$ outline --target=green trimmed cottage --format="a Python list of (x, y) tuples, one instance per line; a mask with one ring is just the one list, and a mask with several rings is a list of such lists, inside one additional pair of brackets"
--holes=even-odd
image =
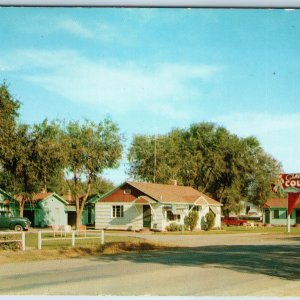
[[(263, 206), (263, 223), (278, 226), (287, 225), (287, 215), (288, 199), (286, 198), (272, 198), (267, 200), (267, 201)], [(298, 201), (295, 207), (292, 212), (291, 217), (291, 225), (295, 225), (300, 224), (300, 201)]]
[[(32, 200), (28, 203), (25, 204), (24, 215), (26, 217), (32, 222), (31, 226), (36, 227), (45, 227), (53, 225), (68, 225), (68, 217), (66, 208), (68, 204), (64, 199), (55, 193), (42, 193), (44, 192), (33, 195)], [(17, 199), (21, 199), (20, 194), (14, 197)]]
[(14, 216), (18, 216), (19, 214), (18, 205), (17, 200), (5, 191), (4, 190), (0, 188), (0, 212), (3, 211), (10, 211)]

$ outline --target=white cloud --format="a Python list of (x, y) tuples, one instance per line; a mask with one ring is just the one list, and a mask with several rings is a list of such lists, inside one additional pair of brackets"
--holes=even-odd
[(198, 85), (190, 85), (190, 81), (202, 81), (209, 80), (213, 75), (221, 70), (219, 66), (209, 65), (169, 64), (145, 65), (141, 66), (133, 62), (117, 63), (88, 59), (73, 51), (19, 51), (6, 58), (15, 68), (20, 70), (23, 78), (63, 97), (70, 100), (101, 108), (103, 111), (125, 113), (142, 104), (144, 109), (148, 109), (171, 118), (187, 118), (189, 113), (176, 110), (176, 104), (187, 101), (193, 96), (199, 94)]
[(128, 33), (125, 38), (122, 34), (120, 28), (116, 28), (108, 23), (98, 21), (96, 22), (86, 22), (84, 23), (70, 18), (66, 18), (59, 21), (57, 23), (54, 27), (50, 28), (52, 32), (63, 31), (66, 33), (79, 37), (87, 39), (92, 39), (96, 41), (106, 42), (121, 43), (129, 43), (130, 39)]
[(274, 134), (279, 131), (286, 131), (300, 129), (300, 114), (286, 114), (288, 115), (281, 114), (255, 113), (239, 113), (220, 117), (214, 121), (221, 125), (223, 125), (230, 130), (242, 136), (256, 135), (269, 134)]
[(73, 34), (86, 38), (91, 38), (95, 37), (95, 33), (90, 29), (78, 22), (71, 19), (65, 19), (58, 23), (58, 28), (66, 31), (72, 34)]

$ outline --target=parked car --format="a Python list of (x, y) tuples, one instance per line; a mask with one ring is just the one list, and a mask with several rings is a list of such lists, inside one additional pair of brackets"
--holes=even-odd
[(0, 228), (3, 229), (9, 229), (17, 231), (24, 231), (28, 230), (31, 224), (31, 223), (28, 218), (24, 217), (15, 217), (9, 212), (0, 212)]
[(222, 219), (222, 223), (225, 225), (230, 226), (230, 225), (235, 226), (244, 226), (248, 224), (248, 221), (246, 220), (240, 219), (236, 217), (225, 217)]

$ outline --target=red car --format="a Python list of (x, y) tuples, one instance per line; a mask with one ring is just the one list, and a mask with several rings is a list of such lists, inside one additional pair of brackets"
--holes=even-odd
[(232, 225), (235, 226), (244, 226), (248, 224), (247, 220), (238, 219), (237, 217), (225, 217), (222, 221), (222, 223), (228, 226)]

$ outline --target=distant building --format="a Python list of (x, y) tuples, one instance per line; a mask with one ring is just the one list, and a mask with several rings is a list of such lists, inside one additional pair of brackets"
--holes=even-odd
[[(272, 198), (267, 200), (267, 201), (263, 206), (263, 223), (265, 224), (278, 225), (287, 225), (287, 217), (288, 199), (286, 198)], [(291, 225), (293, 225), (300, 224), (300, 201), (298, 200), (295, 207), (292, 212), (291, 215)]]

